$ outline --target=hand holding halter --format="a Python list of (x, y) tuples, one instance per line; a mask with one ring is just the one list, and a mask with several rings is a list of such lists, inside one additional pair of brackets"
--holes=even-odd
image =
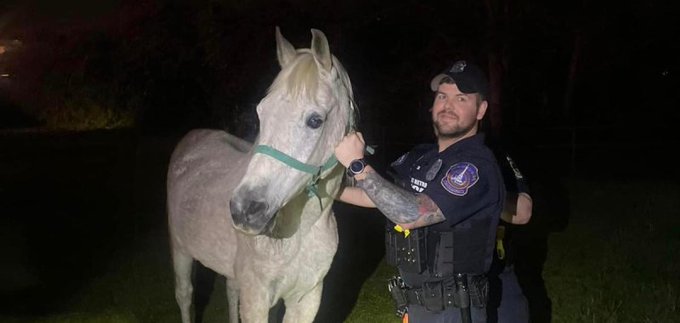
[(335, 148), (335, 155), (338, 160), (341, 164), (347, 168), (353, 160), (363, 159), (364, 155), (364, 151), (368, 151), (363, 136), (361, 132), (351, 132), (343, 138), (339, 144)]

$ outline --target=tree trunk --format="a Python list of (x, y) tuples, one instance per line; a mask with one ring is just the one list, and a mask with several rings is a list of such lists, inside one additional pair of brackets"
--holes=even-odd
[(568, 71), (567, 78), (565, 86), (565, 91), (563, 100), (562, 113), (562, 117), (567, 118), (573, 117), (572, 108), (573, 95), (576, 83), (579, 65), (581, 57), (582, 47), (582, 40), (581, 33), (577, 32), (575, 35), (573, 48)]
[(502, 103), (503, 95), (503, 78), (505, 71), (503, 60), (503, 56), (507, 43), (506, 38), (502, 36), (504, 22), (509, 19), (509, 6), (508, 2), (489, 0), (485, 0), (484, 3), (487, 13), (487, 26), (488, 52), (489, 92), (489, 106), (488, 115), (490, 128), (488, 131), (491, 136), (498, 137), (502, 131), (502, 125), (503, 107)]
[(489, 96), (488, 100), (489, 105), (488, 116), (490, 123), (490, 135), (497, 136), (501, 133), (503, 123), (502, 120), (502, 105), (503, 93), (502, 89), (504, 70), (502, 62), (498, 54), (491, 50), (488, 55), (489, 85)]

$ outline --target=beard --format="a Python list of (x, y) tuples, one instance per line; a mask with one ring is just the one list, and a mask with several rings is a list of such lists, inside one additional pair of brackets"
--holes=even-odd
[(461, 124), (445, 125), (437, 120), (433, 120), (433, 125), (435, 134), (438, 138), (449, 139), (461, 138), (467, 134), (473, 129), (475, 124), (474, 122), (467, 124)]

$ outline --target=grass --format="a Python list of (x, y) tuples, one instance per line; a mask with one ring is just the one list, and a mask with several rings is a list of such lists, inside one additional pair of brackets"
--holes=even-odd
[(549, 253), (544, 272), (547, 287), (553, 303), (553, 322), (680, 322), (680, 278), (677, 274), (680, 270), (677, 251), (680, 246), (680, 188), (675, 182), (639, 180), (626, 182), (618, 181), (603, 183), (571, 182), (573, 209), (569, 225), (565, 231), (551, 236)]
[(394, 313), (394, 307), (391, 299), (388, 295), (385, 281), (394, 275), (394, 269), (382, 261), (374, 274), (365, 283), (362, 288), (357, 300), (357, 304), (345, 322), (354, 322), (358, 323), (367, 322), (402, 322)]
[[(573, 211), (566, 231), (552, 234), (549, 243), (549, 252), (544, 272), (547, 290), (553, 302), (553, 322), (679, 322), (678, 306), (680, 302), (677, 251), (680, 246), (680, 202), (677, 198), (680, 190), (677, 184), (661, 181), (596, 183), (575, 181), (570, 183)], [(0, 316), (1, 322), (43, 322), (47, 323), (86, 322), (179, 322), (178, 312), (173, 298), (172, 273), (164, 233), (153, 232), (129, 247), (115, 252), (103, 275), (93, 279), (70, 297), (61, 312), (42, 316), (20, 317)], [(385, 282), (392, 274), (392, 270), (381, 261), (362, 286), (352, 309), (344, 322), (400, 322), (393, 314), (392, 304), (385, 288)], [(204, 322), (226, 322), (226, 303), (222, 278), (218, 278), (205, 313)], [(642, 193), (640, 187), (646, 188)]]
[[(73, 149), (54, 149), (46, 155), (33, 154), (29, 164), (20, 148), (6, 146), (12, 153), (3, 163), (0, 179), (15, 186), (11, 189), (1, 187), (0, 205), (4, 206), (0, 251), (9, 264), (24, 265), (31, 277), (39, 277), (28, 292), (0, 290), (0, 295), (7, 298), (1, 303), (0, 322), (14, 323), (127, 322), (179, 322), (179, 311), (174, 301), (173, 282), (162, 201), (163, 167), (167, 153), (137, 147), (139, 161), (134, 166), (145, 170), (136, 172), (133, 180), (119, 174), (130, 166), (118, 162), (129, 160), (131, 152), (124, 148), (110, 149), (96, 145), (88, 148), (95, 153), (82, 156)], [(547, 235), (547, 256), (541, 272), (551, 302), (552, 322), (680, 322), (680, 265), (677, 251), (680, 246), (680, 184), (671, 180), (633, 179), (629, 180), (569, 180), (564, 183), (570, 201), (568, 225)], [(386, 280), (394, 273), (382, 260), (381, 217), (375, 214), (362, 214), (360, 210), (342, 207), (337, 211), (341, 243), (326, 284), (319, 322), (399, 322), (386, 289)], [(204, 279), (202, 296), (207, 298), (203, 323), (228, 322), (223, 278)], [(534, 219), (538, 223), (551, 215), (539, 208)], [(135, 192), (127, 192), (129, 181), (136, 182)], [(90, 170), (87, 176), (82, 176), (83, 170)], [(4, 280), (12, 280), (11, 272)], [(34, 200), (28, 197), (37, 192)]]

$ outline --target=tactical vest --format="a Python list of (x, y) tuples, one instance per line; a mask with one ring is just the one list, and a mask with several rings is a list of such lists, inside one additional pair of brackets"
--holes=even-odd
[[(493, 239), (489, 246), (487, 240), (479, 238), (489, 236), (494, 216), (490, 214), (477, 214), (477, 215), (452, 227), (446, 222), (427, 227), (410, 230), (409, 236), (396, 231), (392, 228), (393, 224), (388, 222), (385, 235), (386, 261), (404, 272), (429, 275), (434, 278), (449, 277), (456, 273), (478, 274), (486, 272), (490, 266), (491, 259), (486, 257), (493, 247)], [(432, 145), (420, 145), (391, 165), (394, 168), (414, 164), (432, 157), (432, 150), (437, 148)], [(394, 177), (397, 184), (407, 189), (411, 189), (407, 178), (403, 175)], [(423, 168), (421, 172), (427, 170)]]
[[(454, 228), (450, 231), (437, 231), (430, 227), (419, 228), (411, 230), (408, 236), (390, 227), (386, 228), (385, 241), (387, 263), (397, 267), (406, 272), (419, 274), (424, 273), (435, 278), (449, 277), (455, 273), (479, 274), (484, 272), (488, 262), (483, 251), (487, 248), (486, 244), (472, 245), (466, 242), (473, 241), (467, 237), (484, 235), (488, 233), (485, 229), (489, 227), (489, 222), (485, 225), (478, 225), (467, 228)], [(491, 221), (490, 217), (485, 217), (480, 221)]]

